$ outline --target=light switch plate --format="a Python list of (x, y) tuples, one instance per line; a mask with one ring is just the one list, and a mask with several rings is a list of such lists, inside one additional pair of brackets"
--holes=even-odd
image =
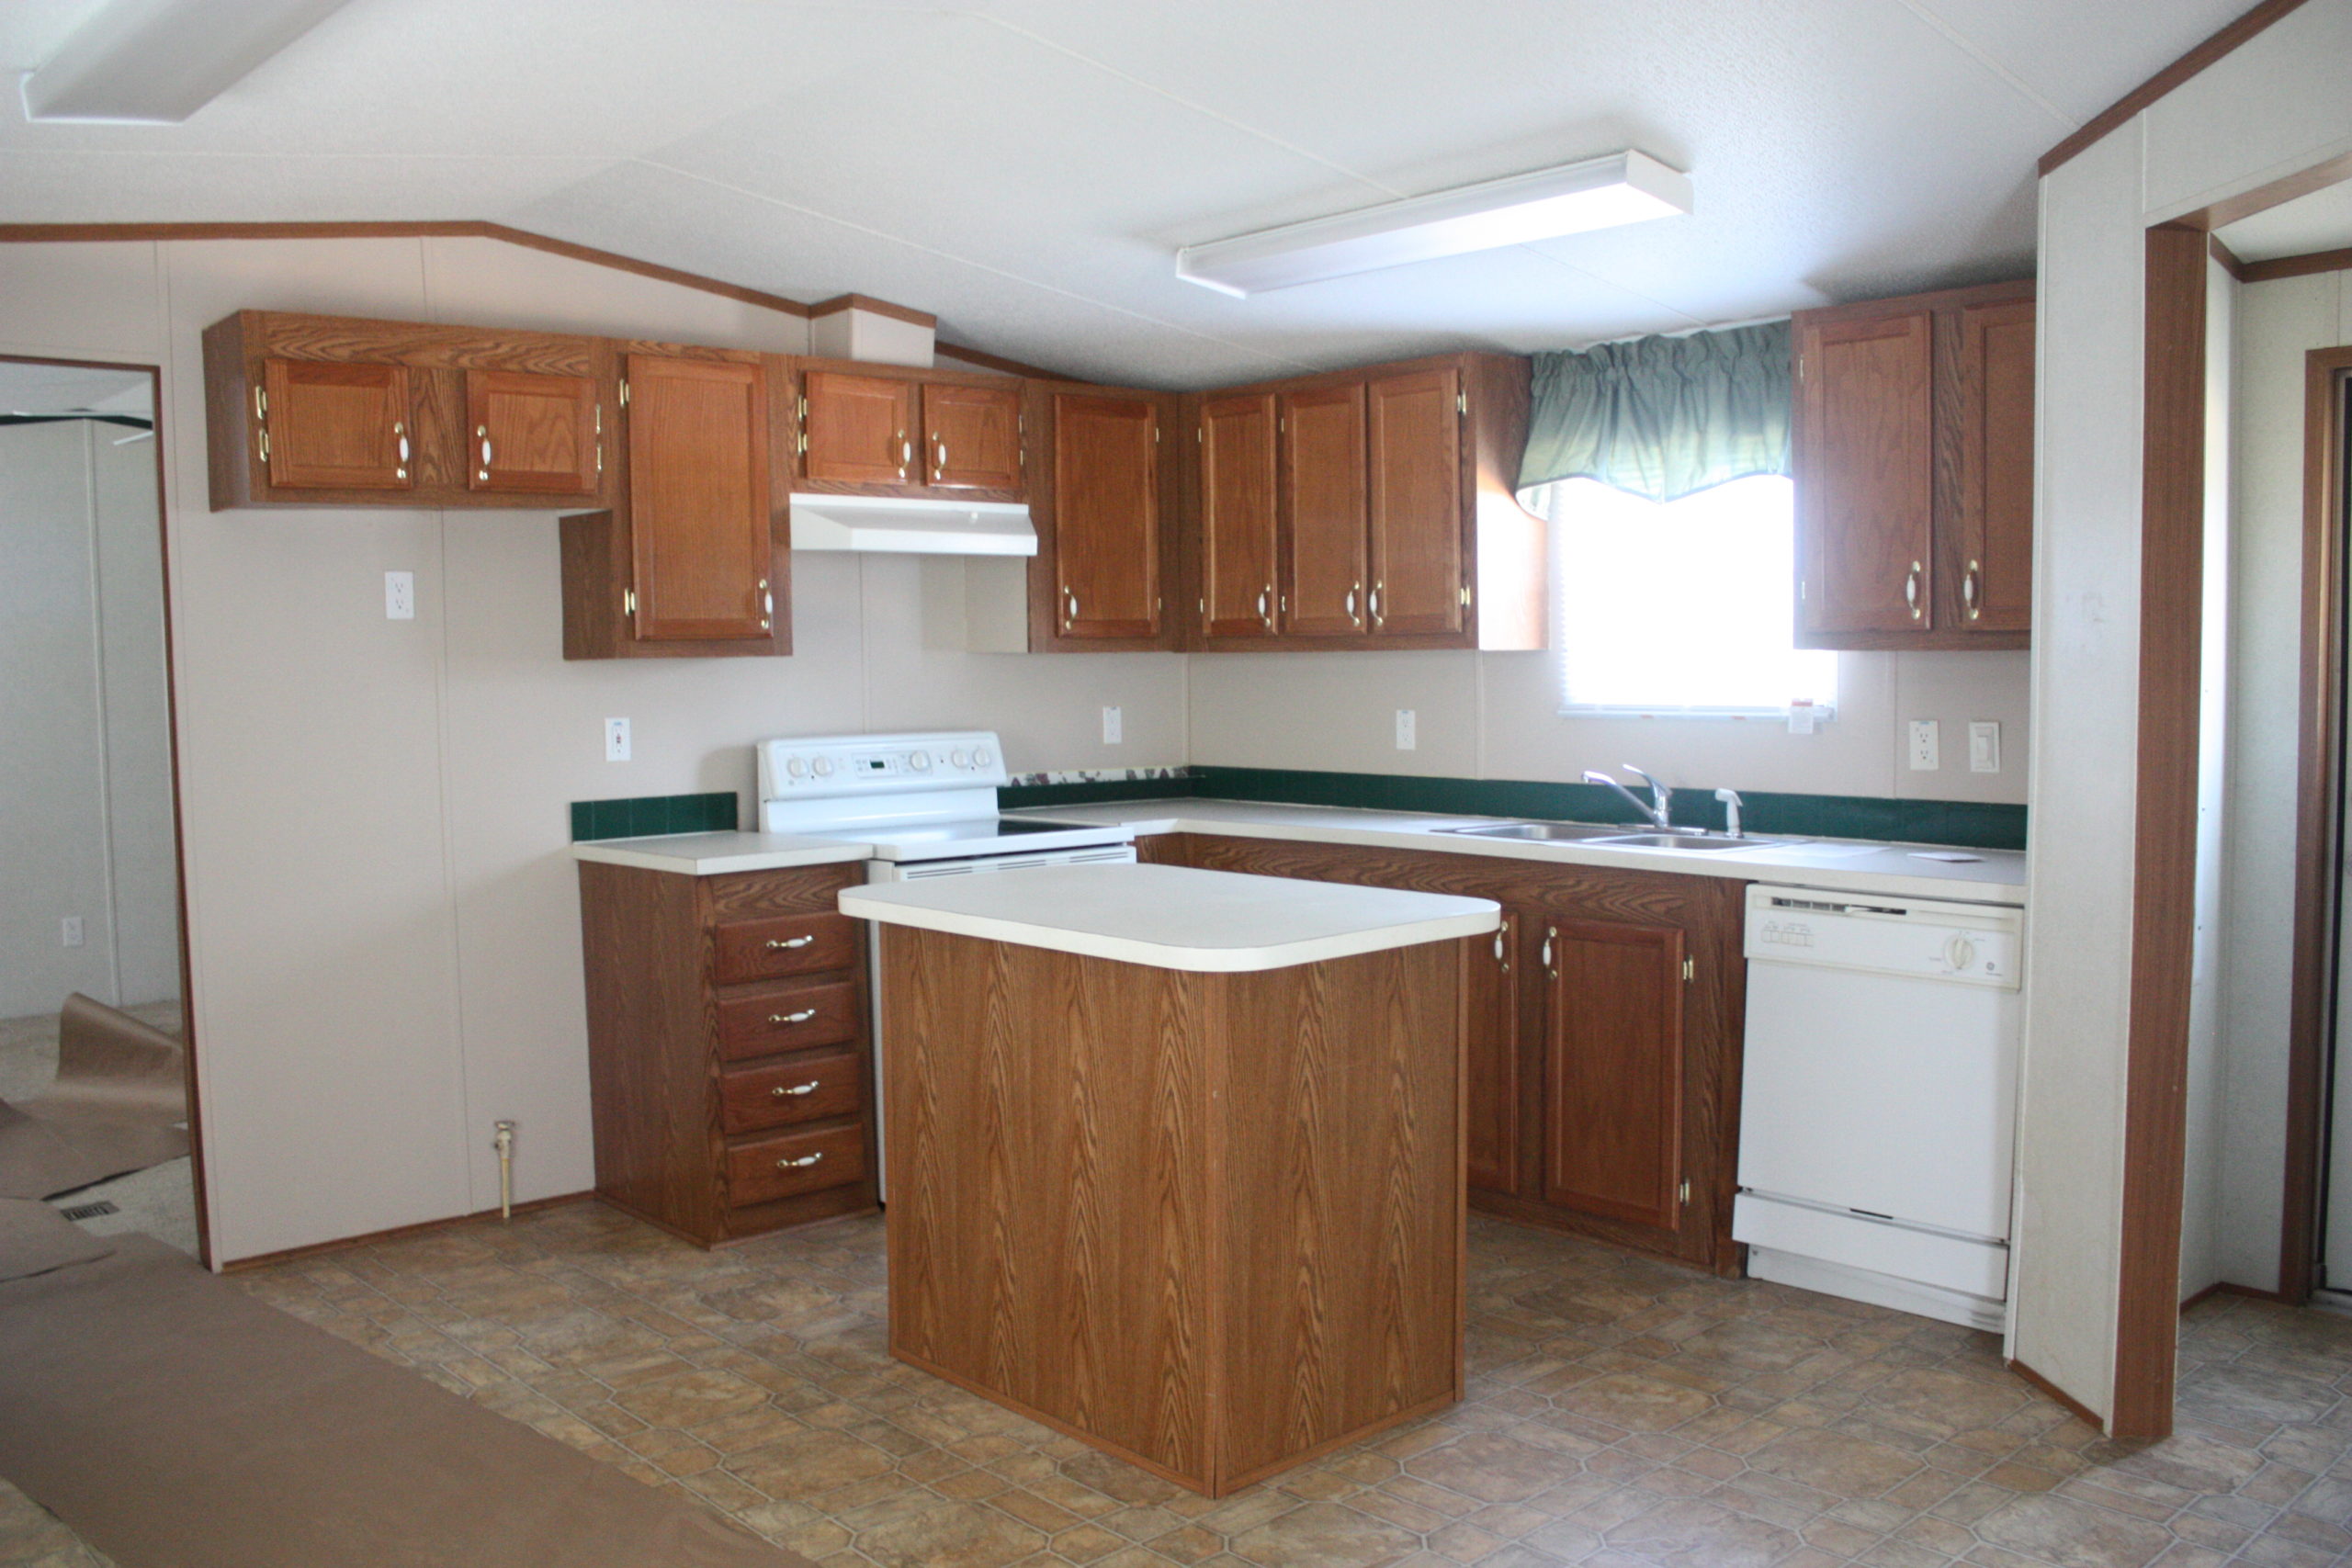
[(61, 936), (62, 945), (68, 948), (79, 948), (85, 944), (84, 919), (79, 916), (69, 916), (61, 919)]
[(2000, 724), (1996, 721), (1972, 721), (1969, 725), (1969, 764), (1972, 772), (1996, 774), (2001, 771), (2000, 739)]
[(628, 717), (608, 717), (605, 722), (605, 760), (609, 762), (629, 761), (632, 749), (631, 722)]
[(1117, 705), (1106, 705), (1102, 708), (1102, 744), (1114, 745), (1123, 743), (1123, 709)]
[(1931, 719), (1909, 721), (1909, 767), (1915, 771), (1932, 771), (1939, 769), (1939, 721)]
[(394, 570), (384, 573), (386, 618), (393, 620), (413, 620), (415, 616), (414, 573), (404, 570)]
[(1399, 708), (1395, 713), (1395, 747), (1400, 750), (1411, 750), (1417, 749), (1417, 717), (1415, 710)]

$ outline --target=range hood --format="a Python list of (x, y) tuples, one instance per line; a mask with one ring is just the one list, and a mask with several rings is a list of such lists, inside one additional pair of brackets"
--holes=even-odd
[(1038, 539), (1025, 503), (915, 499), (880, 496), (795, 492), (790, 499), (791, 543), (793, 549), (971, 556), (1035, 556)]

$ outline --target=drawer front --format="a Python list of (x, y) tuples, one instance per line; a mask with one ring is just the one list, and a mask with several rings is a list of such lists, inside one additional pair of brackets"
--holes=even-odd
[(718, 1051), (722, 1061), (740, 1061), (855, 1040), (859, 1034), (859, 992), (855, 983), (844, 981), (729, 998), (718, 1003)]
[(720, 1078), (722, 1127), (729, 1134), (854, 1114), (865, 1103), (861, 1055), (855, 1049), (808, 1054), (775, 1066), (729, 1072)]
[(851, 966), (855, 950), (855, 925), (849, 918), (835, 912), (816, 912), (756, 919), (729, 921), (716, 926), (715, 978), (719, 985), (734, 984), (799, 974), (842, 969)]
[(825, 1130), (788, 1134), (730, 1148), (727, 1155), (727, 1200), (729, 1206), (740, 1208), (857, 1181), (865, 1176), (864, 1129), (860, 1124)]

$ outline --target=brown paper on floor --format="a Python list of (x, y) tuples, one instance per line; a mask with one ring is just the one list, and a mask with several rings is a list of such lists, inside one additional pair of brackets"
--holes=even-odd
[(315, 1568), (326, 1564), (441, 1568), (809, 1568), (805, 1559), (760, 1540), (695, 1502), (655, 1488), (250, 1297), (149, 1236), (117, 1235), (114, 1258), (0, 1285), (0, 1472), (124, 1568)]
[(188, 1154), (185, 1049), (178, 1039), (77, 992), (60, 1013), (59, 1067), (50, 1090), (18, 1106), (0, 1102), (0, 1198), (45, 1198)]
[(0, 1282), (27, 1277), (110, 1256), (114, 1249), (110, 1243), (83, 1231), (42, 1201), (0, 1200)]

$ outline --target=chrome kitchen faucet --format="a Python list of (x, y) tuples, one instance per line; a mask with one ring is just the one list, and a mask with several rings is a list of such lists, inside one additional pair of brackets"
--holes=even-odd
[(1670, 818), (1672, 790), (1648, 773), (1630, 763), (1623, 765), (1626, 772), (1632, 773), (1644, 781), (1652, 795), (1652, 805), (1645, 806), (1624, 784), (1610, 774), (1595, 770), (1586, 770), (1582, 775), (1585, 782), (1605, 785), (1616, 791), (1660, 832), (1670, 832), (1674, 830)]

